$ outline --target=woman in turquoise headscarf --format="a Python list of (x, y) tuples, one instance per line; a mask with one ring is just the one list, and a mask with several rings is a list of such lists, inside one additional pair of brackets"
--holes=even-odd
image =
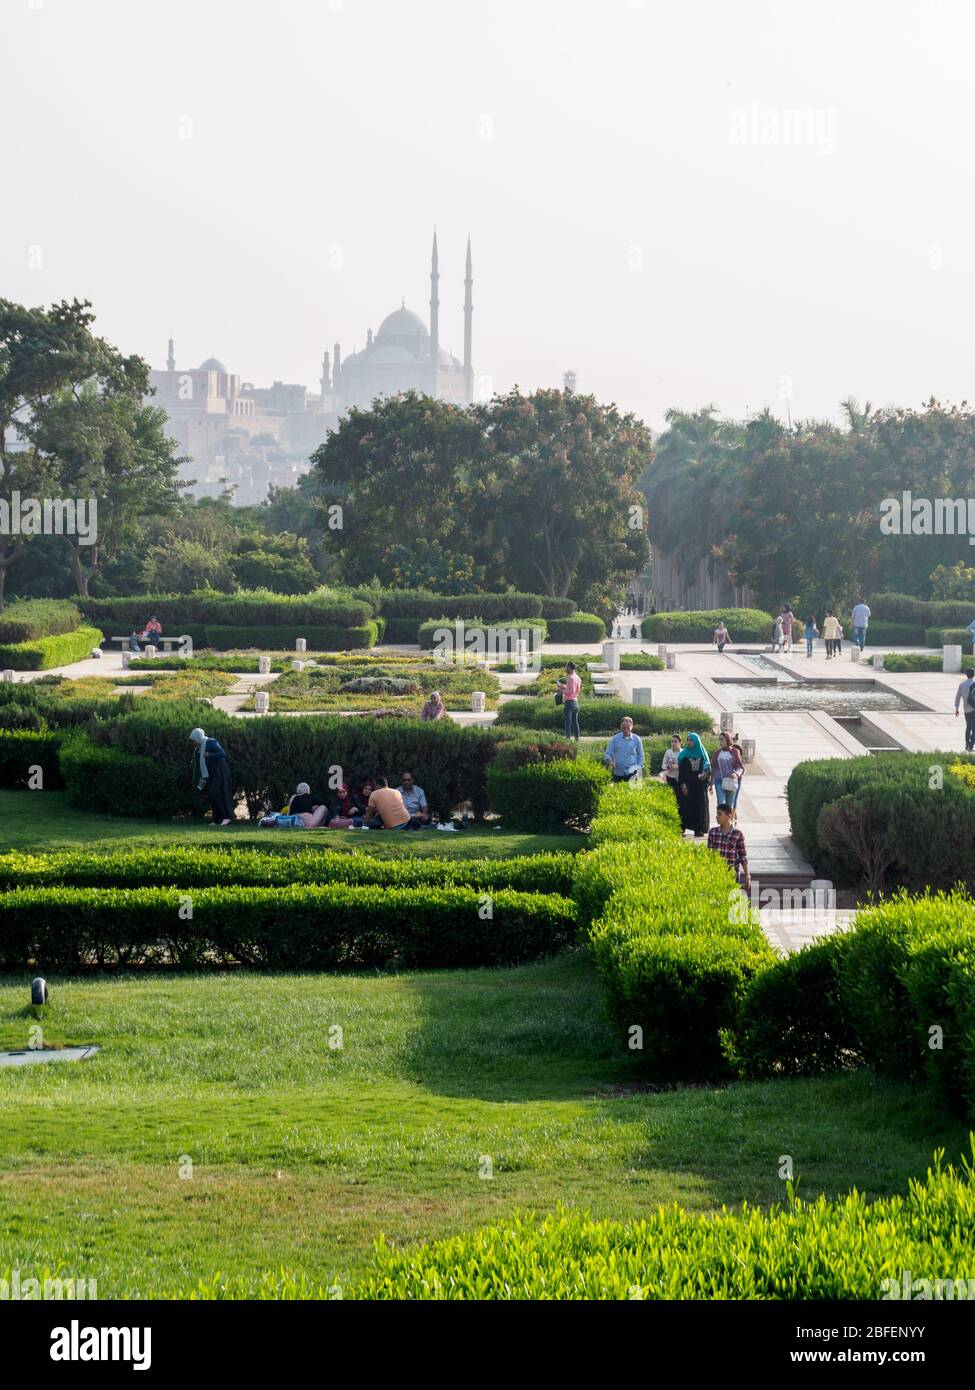
[(686, 745), (681, 751), (678, 760), (678, 807), (681, 824), (684, 831), (691, 830), (697, 838), (707, 834), (709, 827), (709, 807), (708, 790), (711, 778), (710, 760), (697, 732), (688, 733)]

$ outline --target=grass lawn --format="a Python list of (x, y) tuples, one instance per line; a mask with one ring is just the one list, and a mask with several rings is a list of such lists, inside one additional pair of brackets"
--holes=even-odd
[[(900, 1191), (940, 1144), (953, 1159), (965, 1148), (965, 1126), (940, 1112), (917, 1087), (857, 1075), (647, 1093), (613, 1045), (589, 957), (579, 951), (542, 964), (507, 970), (353, 977), (225, 975), (54, 980), (51, 1004), (36, 1014), (27, 1003), (27, 979), (0, 979), (0, 1047), (23, 1047), (38, 1017), (48, 1042), (99, 1042), (104, 1050), (91, 1061), (0, 1070), (0, 1272), (15, 1265), (26, 1275), (62, 1262), (66, 1277), (97, 1279), (99, 1296), (184, 1294), (219, 1275), (252, 1292), (285, 1269), (319, 1287), (347, 1283), (363, 1270), (378, 1232), (399, 1243), (465, 1230), (523, 1206), (549, 1210), (560, 1201), (621, 1219), (675, 1199), (698, 1212), (747, 1199), (769, 1204), (784, 1197), (780, 1156), (791, 1154), (804, 1196), (859, 1187), (871, 1196)], [(330, 1029), (342, 1028), (342, 1050), (329, 1047)]]
[(94, 815), (69, 806), (65, 793), (0, 790), (0, 851), (16, 850), (38, 852), (84, 847), (96, 852), (126, 846), (184, 845), (192, 842), (265, 848), (277, 851), (315, 846), (332, 850), (365, 851), (377, 858), (416, 856), (461, 858), (484, 857), (496, 858), (556, 851), (575, 851), (586, 846), (589, 839), (581, 834), (543, 835), (520, 834), (483, 825), (455, 833), (430, 831), (396, 834), (379, 832), (262, 830), (253, 822), (242, 821), (226, 830), (211, 829), (208, 822), (159, 822)]

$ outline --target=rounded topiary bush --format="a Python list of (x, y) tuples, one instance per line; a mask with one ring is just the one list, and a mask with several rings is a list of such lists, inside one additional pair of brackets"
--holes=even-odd
[(539, 832), (559, 830), (568, 827), (586, 829), (595, 814), (599, 796), (610, 780), (609, 771), (597, 763), (577, 760), (559, 760), (528, 763), (518, 769), (506, 769), (492, 764), (487, 771), (487, 789), (490, 806), (502, 817), (504, 825), (513, 829)]

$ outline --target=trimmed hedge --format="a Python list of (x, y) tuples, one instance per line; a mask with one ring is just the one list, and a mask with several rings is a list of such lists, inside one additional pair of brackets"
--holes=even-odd
[(51, 790), (63, 787), (58, 758), (61, 735), (51, 731), (25, 729), (7, 730), (0, 730), (0, 788), (27, 788), (32, 768), (41, 768), (41, 787), (36, 789)]
[(190, 847), (119, 849), (96, 855), (83, 851), (62, 851), (40, 855), (12, 852), (0, 855), (0, 889), (62, 885), (93, 888), (160, 887), (277, 886), (336, 883), (396, 887), (448, 886), (571, 895), (575, 855), (568, 853), (533, 854), (511, 858), (454, 860), (426, 858), (388, 860), (326, 849), (289, 849), (284, 831), (275, 841), (270, 833), (267, 849), (236, 848), (226, 843), (202, 848)]
[[(975, 1184), (972, 1167), (942, 1169), (939, 1154), (924, 1180), (911, 1182), (906, 1194), (869, 1203), (857, 1190), (831, 1201), (822, 1196), (808, 1203), (796, 1197), (790, 1183), (788, 1205), (764, 1211), (748, 1204), (712, 1215), (689, 1213), (675, 1203), (626, 1222), (592, 1220), (588, 1214), (559, 1209), (552, 1215), (522, 1214), (449, 1239), (400, 1248), (378, 1241), (371, 1271), (345, 1294), (362, 1300), (634, 1300), (875, 1300), (900, 1296), (906, 1274), (928, 1285), (914, 1297), (966, 1298), (971, 1266), (971, 1232), (975, 1224)], [(944, 1284), (949, 1275), (961, 1281), (959, 1287)]]
[(620, 670), (659, 671), (665, 669), (665, 662), (658, 656), (640, 652), (636, 653), (620, 653)]
[(644, 617), (642, 621), (642, 634), (644, 638), (659, 642), (689, 643), (712, 642), (714, 631), (721, 620), (725, 622), (734, 643), (753, 641), (769, 642), (774, 618), (763, 610), (726, 608), (718, 610), (678, 611), (664, 612)]
[(945, 645), (961, 645), (963, 653), (970, 656), (973, 648), (973, 640), (972, 633), (965, 628), (926, 628), (924, 634), (926, 646), (939, 649)]
[(70, 601), (53, 599), (16, 600), (0, 613), (0, 644), (17, 644), (34, 641), (39, 638), (64, 634), (72, 632), (81, 624), (82, 616), (77, 606)]
[(377, 644), (378, 632), (375, 622), (368, 622), (360, 626), (308, 625), (281, 623), (265, 626), (239, 626), (207, 624), (203, 631), (203, 646), (216, 650), (225, 650), (250, 647), (280, 649), (284, 646), (293, 646), (298, 638), (306, 638), (308, 651), (339, 651), (369, 648)]
[[(609, 734), (617, 732), (622, 718), (628, 716), (633, 719), (635, 731), (641, 735), (662, 732), (668, 733), (694, 731), (709, 733), (713, 727), (714, 715), (700, 708), (691, 706), (654, 706), (632, 705), (612, 698), (581, 702), (579, 710), (580, 729), (583, 734)], [(563, 708), (543, 699), (527, 697), (508, 701), (499, 708), (497, 722), (501, 727), (510, 725), (541, 730), (564, 730)]]
[[(804, 855), (820, 873), (838, 883), (866, 882), (875, 888), (901, 886), (920, 891), (927, 887), (948, 889), (960, 882), (975, 888), (975, 795), (960, 778), (949, 775), (945, 767), (941, 779), (931, 769), (943, 766), (946, 756), (927, 752), (878, 754), (861, 758), (817, 760), (798, 764), (790, 776), (786, 789), (793, 837)], [(975, 762), (973, 755), (951, 755), (962, 766)], [(863, 842), (860, 852), (850, 841), (853, 833)]]
[(353, 597), (368, 602), (373, 609), (388, 619), (414, 619), (418, 623), (445, 615), (452, 619), (476, 612), (486, 621), (494, 622), (504, 620), (548, 616), (542, 611), (545, 603), (570, 604), (569, 609), (554, 616), (567, 616), (576, 609), (570, 600), (548, 600), (539, 595), (513, 591), (505, 593), (491, 592), (446, 596), (427, 590), (375, 589), (361, 587), (350, 591)]
[[(871, 620), (866, 633), (866, 645), (875, 646), (886, 643), (897, 645), (922, 646), (926, 645), (926, 636), (924, 627), (919, 625), (881, 621), (875, 622)], [(845, 633), (844, 639), (852, 640), (852, 625)]]
[(547, 620), (569, 618), (577, 612), (577, 604), (572, 599), (542, 596), (541, 603), (541, 616)]
[(656, 783), (635, 788), (618, 784), (605, 793), (593, 829), (593, 840), (601, 839), (604, 805), (612, 839), (579, 862), (574, 892), (582, 930), (587, 930), (595, 962), (608, 991), (610, 1009), (623, 1045), (658, 1080), (720, 1077), (731, 1073), (723, 1039), (736, 1021), (739, 1006), (751, 980), (775, 960), (774, 952), (751, 913), (740, 911), (741, 895), (730, 867), (719, 855), (683, 842), (671, 789)]
[(594, 762), (567, 759), (530, 763), (513, 771), (490, 765), (487, 774), (487, 792), (492, 809), (500, 815), (505, 828), (535, 831), (558, 831), (568, 826), (578, 829), (586, 829), (594, 816), (601, 790), (609, 783), (609, 771)]
[(103, 626), (115, 624), (130, 632), (135, 625), (141, 630), (152, 613), (158, 617), (165, 635), (185, 632), (187, 624), (269, 628), (280, 623), (305, 627), (362, 627), (372, 617), (373, 607), (361, 599), (345, 600), (328, 593), (293, 596), (281, 595), (262, 590), (222, 594), (207, 589), (183, 595), (148, 595), (78, 600), (87, 618)]
[[(540, 635), (536, 638), (528, 637), (529, 641), (545, 641), (547, 625), (543, 619), (535, 618), (489, 619), (479, 614), (474, 617), (460, 617), (463, 624), (463, 640), (466, 641), (473, 633), (480, 633), (484, 641), (487, 628), (494, 626), (502, 629), (513, 628), (522, 629), (530, 633), (533, 629)], [(416, 641), (421, 648), (428, 650), (435, 648), (435, 632), (446, 627), (454, 632), (455, 617), (442, 617), (422, 622), (417, 630)], [(512, 649), (510, 654), (514, 655), (513, 642), (518, 639), (512, 637)]]
[(490, 916), (485, 914), (485, 897), (478, 889), (440, 886), (400, 887), (301, 884), (284, 887), (238, 886), (194, 889), (191, 896), (179, 888), (100, 889), (59, 887), (18, 889), (0, 897), (0, 969), (66, 971), (166, 964), (190, 970), (220, 964), (279, 970), (312, 969), (338, 970), (395, 966), (407, 969), (511, 965), (553, 954), (570, 943), (575, 928), (572, 902), (557, 896), (500, 890), (490, 895)]
[(975, 604), (964, 600), (922, 600), (914, 596), (889, 592), (876, 595), (870, 601), (872, 619), (905, 623), (911, 623), (921, 627), (965, 627), (975, 616)]
[(778, 964), (750, 984), (741, 1010), (733, 1050), (741, 1073), (748, 1077), (833, 1071), (863, 1062), (884, 1075), (929, 1082), (938, 1101), (975, 1115), (975, 900), (960, 891), (911, 897), (904, 892), (859, 912), (850, 931), (826, 937)]
[(891, 672), (941, 672), (943, 656), (932, 653), (918, 653), (884, 653), (884, 669)]
[(578, 613), (570, 617), (547, 619), (547, 642), (571, 643), (601, 641), (606, 637), (606, 625), (601, 618), (592, 614)]
[(102, 632), (94, 627), (82, 626), (70, 632), (40, 638), (13, 644), (0, 644), (0, 666), (17, 670), (46, 670), (54, 667), (73, 664), (89, 657), (93, 649), (98, 647), (104, 638)]
[[(246, 801), (251, 817), (282, 804), (302, 779), (319, 788), (327, 785), (329, 768), (339, 766), (347, 783), (382, 774), (392, 778), (409, 768), (426, 791), (431, 808), (446, 814), (467, 800), (479, 816), (488, 809), (486, 769), (504, 747), (507, 767), (567, 750), (563, 740), (487, 728), (462, 726), (449, 719), (427, 723), (405, 718), (385, 720), (323, 716), (241, 720), (214, 710), (198, 701), (155, 703), (149, 708), (130, 695), (127, 714), (110, 703), (106, 715), (74, 740), (67, 768), (62, 752), (61, 765), (70, 792), (86, 805), (86, 777), (97, 796), (98, 810), (133, 816), (180, 816), (202, 813), (202, 799), (192, 786), (188, 732), (199, 723), (226, 748), (234, 798)], [(39, 707), (53, 723), (54, 702)], [(121, 768), (125, 757), (140, 760)]]

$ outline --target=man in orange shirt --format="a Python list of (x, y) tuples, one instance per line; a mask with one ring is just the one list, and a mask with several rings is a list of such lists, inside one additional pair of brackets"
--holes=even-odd
[(371, 821), (378, 817), (381, 821), (383, 829), (392, 830), (404, 830), (410, 823), (410, 816), (400, 792), (389, 787), (386, 777), (377, 777), (374, 790), (370, 796), (367, 805), (367, 816)]

